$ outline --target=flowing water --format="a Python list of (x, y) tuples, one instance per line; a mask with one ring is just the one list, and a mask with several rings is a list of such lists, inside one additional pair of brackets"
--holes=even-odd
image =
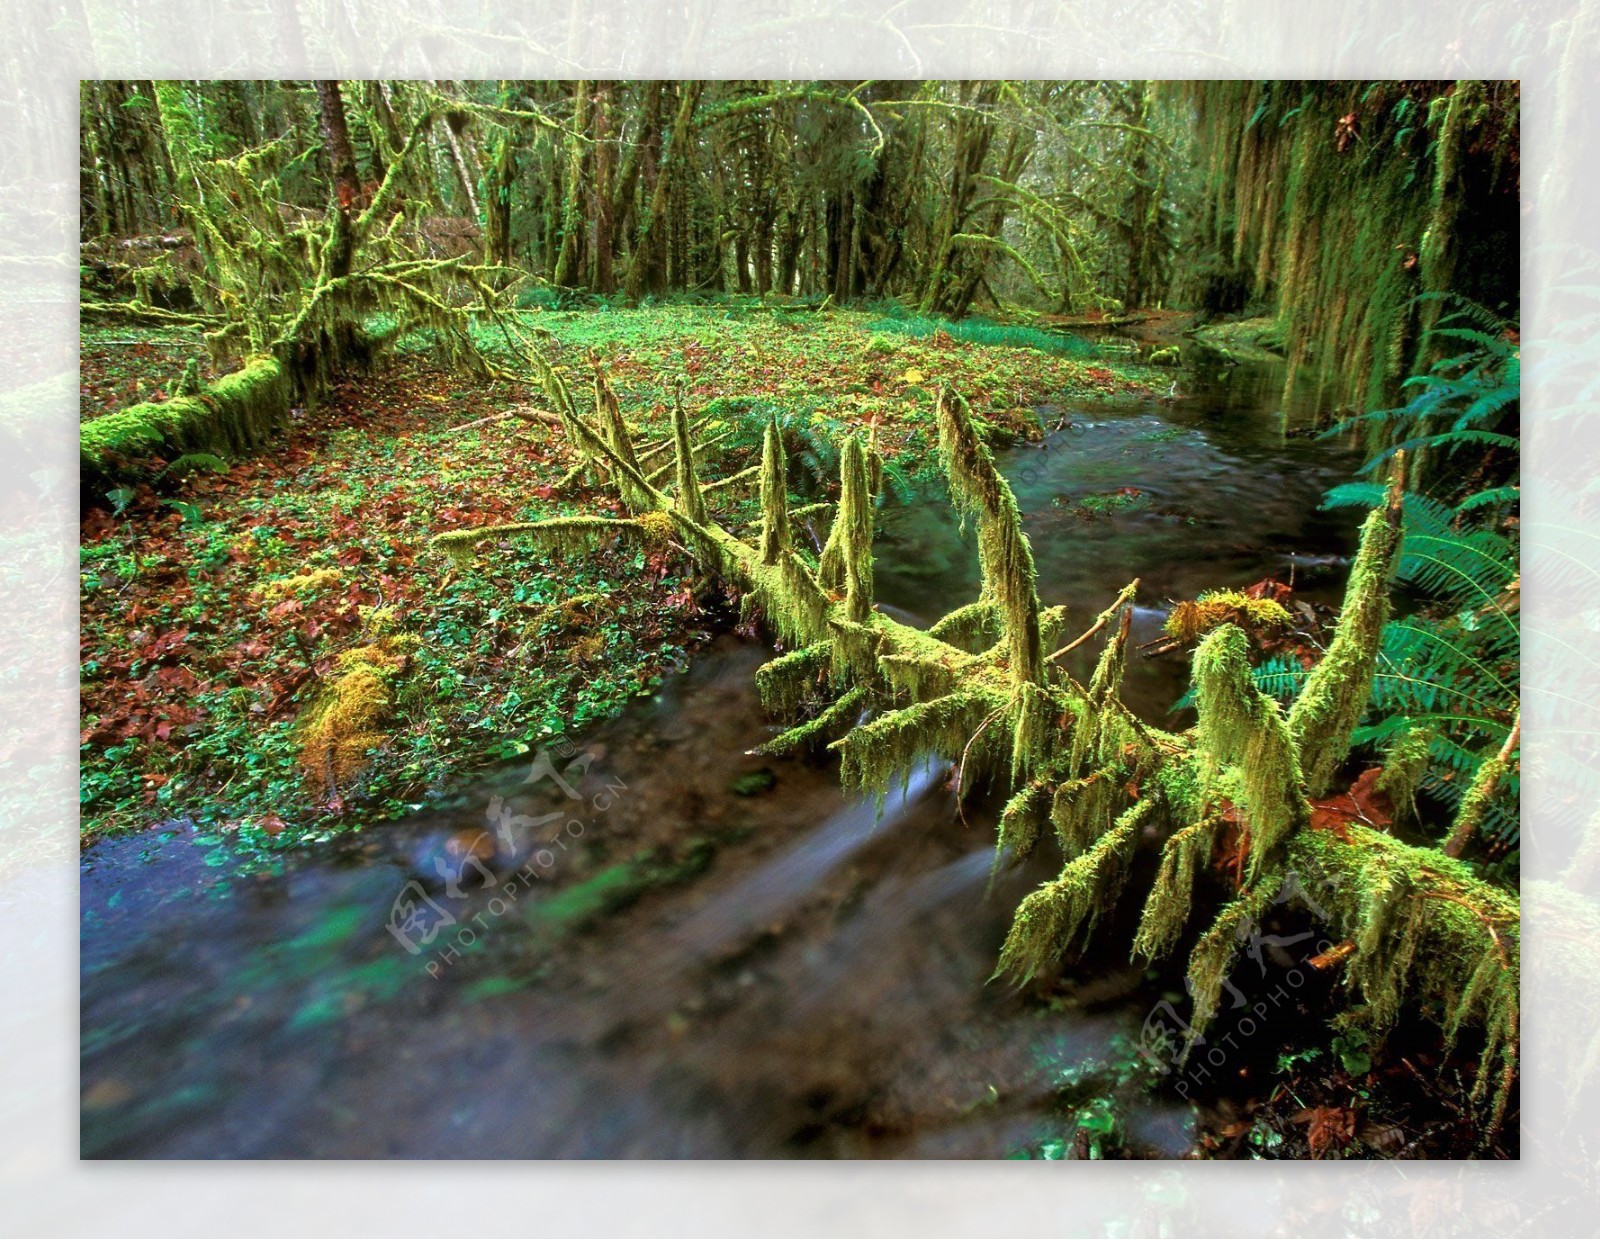
[[(1045, 1148), (1063, 1132), (1063, 1107), (1112, 1098), (1127, 1152), (1142, 1157), (1180, 1157), (1193, 1143), (1195, 1106), (1132, 1072), (1131, 1047), (1153, 1005), (1175, 997), (1173, 973), (1146, 973), (1107, 950), (1027, 993), (988, 980), (1013, 907), (1049, 870), (1044, 857), (990, 880), (993, 807), (957, 811), (940, 769), (919, 770), (880, 807), (844, 796), (828, 764), (747, 754), (772, 728), (754, 697), (753, 673), (770, 651), (729, 634), (621, 718), (470, 783), (445, 805), (261, 867), (236, 866), (223, 842), (180, 823), (92, 847), (81, 869), (82, 1150), (87, 1157), (993, 1157)], [(1355, 460), (1338, 446), (1286, 434), (1298, 420), (1275, 411), (1276, 372), (1242, 368), (1183, 373), (1177, 399), (1046, 410), (1048, 440), (999, 454), (1027, 518), (1043, 596), (1086, 624), (1132, 576), (1141, 580), (1136, 639), (1157, 633), (1165, 599), (1296, 572), (1302, 590), (1337, 598), (1354, 522), (1316, 511), (1321, 492), (1348, 477)], [(937, 489), (883, 513), (876, 582), (884, 607), (930, 619), (976, 596), (974, 543)], [(1181, 659), (1134, 660), (1126, 695), (1147, 718), (1164, 721), (1186, 678)]]

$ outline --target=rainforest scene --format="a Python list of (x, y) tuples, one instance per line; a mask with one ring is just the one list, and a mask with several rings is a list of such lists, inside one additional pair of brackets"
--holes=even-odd
[(1507, 81), (89, 81), (80, 83), (80, 1107), (84, 1158), (1518, 1159), (1520, 1153), (1519, 86)]

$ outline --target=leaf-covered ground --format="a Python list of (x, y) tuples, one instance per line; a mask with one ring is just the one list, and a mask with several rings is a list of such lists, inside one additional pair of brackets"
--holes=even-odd
[(80, 334), (80, 417), (85, 420), (146, 400), (161, 400), (171, 395), (191, 357), (200, 362), (202, 380), (216, 377), (216, 368), (210, 364), (196, 332), (138, 327), (92, 325), (86, 323)]
[[(295, 412), (292, 430), (268, 452), (212, 469), (174, 470), (108, 498), (88, 495), (81, 533), (82, 819), (84, 839), (182, 816), (211, 826), (249, 847), (274, 848), (402, 811), (441, 787), (450, 772), (524, 751), (543, 735), (580, 728), (650, 688), (715, 626), (685, 564), (671, 554), (614, 549), (558, 562), (511, 541), (458, 571), (426, 550), (430, 535), (449, 528), (595, 510), (596, 494), (552, 489), (573, 461), (557, 430), (508, 415), (508, 409), (543, 410), (543, 394), (441, 371), (420, 349), (402, 350), (373, 373), (348, 379), (317, 409)], [(581, 399), (591, 350), (605, 358), (626, 414), (644, 440), (658, 439), (675, 377), (686, 377), (691, 411), (718, 399), (701, 436), (732, 430), (707, 476), (742, 467), (759, 439), (751, 429), (772, 412), (821, 450), (848, 426), (877, 425), (882, 447), (910, 470), (928, 463), (936, 386), (953, 382), (999, 434), (1027, 428), (1034, 404), (1139, 391), (1140, 384), (1071, 337), (947, 325), (871, 312), (788, 310), (727, 303), (624, 310), (529, 310), (525, 321), (544, 331)], [(200, 349), (198, 337), (121, 326), (85, 329), (80, 393), (85, 418), (165, 393)], [(304, 759), (306, 724), (350, 667), (381, 647), (386, 691), (357, 774), (337, 780)]]

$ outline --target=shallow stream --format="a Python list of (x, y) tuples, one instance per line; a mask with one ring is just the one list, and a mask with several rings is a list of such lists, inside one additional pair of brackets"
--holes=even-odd
[[(245, 873), (220, 841), (179, 824), (95, 845), (81, 870), (82, 1151), (86, 1157), (1059, 1157), (1084, 1107), (1113, 1106), (1121, 1148), (1138, 1157), (1181, 1157), (1194, 1141), (1196, 1107), (1142, 1072), (1132, 1050), (1151, 1011), (1174, 995), (1174, 974), (1145, 973), (1114, 949), (1086, 958), (1049, 986), (1020, 993), (989, 978), (1012, 908), (1049, 870), (1048, 859), (990, 882), (993, 808), (958, 813), (939, 769), (921, 772), (881, 808), (844, 796), (828, 764), (747, 755), (772, 728), (755, 699), (753, 673), (770, 651), (729, 634), (622, 717), (469, 782), (438, 807)], [(1173, 397), (1045, 410), (1047, 440), (999, 454), (1025, 513), (1045, 603), (1066, 602), (1086, 624), (1131, 577), (1141, 579), (1135, 640), (1156, 636), (1169, 599), (1291, 574), (1302, 594), (1336, 601), (1353, 541), (1353, 517), (1317, 510), (1323, 491), (1348, 478), (1357, 459), (1338, 445), (1293, 434), (1304, 412), (1278, 413), (1274, 369), (1217, 366), (1180, 372)], [(883, 512), (877, 550), (877, 597), (898, 615), (930, 620), (977, 594), (976, 547), (939, 489)], [(1182, 658), (1132, 661), (1125, 696), (1146, 718), (1164, 723), (1187, 678)]]

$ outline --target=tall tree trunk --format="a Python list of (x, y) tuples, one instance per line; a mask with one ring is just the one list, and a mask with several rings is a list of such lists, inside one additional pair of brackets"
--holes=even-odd
[(627, 278), (626, 291), (630, 300), (636, 300), (644, 291), (647, 280), (653, 273), (651, 269), (665, 266), (669, 222), (666, 218), (669, 200), (668, 193), (675, 169), (684, 158), (691, 135), (694, 114), (703, 86), (701, 82), (680, 83), (679, 103), (640, 228), (639, 239)]
[(980, 112), (996, 98), (994, 83), (966, 83), (960, 87), (960, 100), (964, 108), (956, 117), (949, 185), (935, 225), (930, 247), (933, 263), (922, 294), (921, 308), (924, 315), (948, 311), (961, 294), (965, 265), (954, 238), (964, 230), (972, 197), (973, 180), (982, 169), (988, 153), (993, 131), (992, 122)]
[[(647, 84), (644, 97), (640, 105), (634, 138), (625, 145), (626, 155), (613, 187), (612, 200), (613, 238), (620, 244), (627, 240), (637, 188), (647, 152), (659, 151), (661, 82), (653, 81)], [(616, 127), (620, 137), (623, 127), (619, 123)]]
[(466, 123), (465, 115), (455, 112), (447, 112), (444, 119), (444, 134), (456, 177), (464, 193), (470, 218), (476, 223), (480, 220), (480, 206), (475, 187), (475, 177), (463, 152), (462, 131)]
[(592, 268), (591, 285), (597, 293), (608, 294), (614, 291), (614, 181), (616, 164), (616, 149), (613, 133), (616, 85), (612, 82), (598, 82), (594, 98), (594, 157), (590, 191), (590, 208), (593, 219)]
[(316, 80), (315, 85), (319, 103), (319, 127), (331, 179), (340, 211), (347, 216), (360, 200), (360, 185), (338, 80)]
[(576, 283), (581, 269), (581, 245), (583, 226), (583, 204), (584, 133), (588, 125), (588, 82), (579, 79), (573, 87), (573, 116), (565, 147), (565, 183), (562, 201), (561, 242), (553, 279), (556, 286), (567, 287)]

